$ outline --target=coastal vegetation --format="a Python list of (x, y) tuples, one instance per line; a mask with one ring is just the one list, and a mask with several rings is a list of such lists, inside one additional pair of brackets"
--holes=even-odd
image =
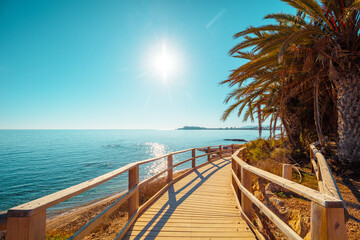
[(269, 14), (264, 19), (272, 20), (270, 24), (258, 27), (251, 26), (233, 36), (242, 41), (229, 51), (231, 56), (246, 60), (245, 64), (232, 71), (227, 80), (222, 81), (221, 84), (226, 84), (233, 89), (225, 99), (225, 103), (233, 102), (223, 114), (222, 119), (226, 120), (231, 112), (235, 112), (245, 120), (253, 120), (257, 115), (259, 123), (259, 129), (266, 119), (270, 119), (271, 138), (275, 137), (275, 130), (279, 124), (284, 127), (290, 146), (294, 151), (303, 152), (310, 142), (319, 141), (322, 147), (328, 148), (331, 141), (337, 141), (336, 162), (348, 168), (355, 165), (359, 166), (360, 158), (360, 59), (359, 12), (360, 2), (352, 0), (282, 0), (296, 9), (296, 14), (281, 13)]
[[(296, 158), (298, 152), (291, 149), (289, 142), (280, 140), (268, 140), (259, 138), (243, 145), (246, 146), (245, 160), (248, 164), (279, 176), (282, 176), (283, 164), (291, 164), (292, 168), (292, 181), (319, 191), (319, 186), (317, 178), (311, 168), (311, 163), (305, 161), (306, 158)], [(310, 202), (298, 195), (291, 192), (285, 192), (277, 185), (258, 177), (252, 177), (252, 189), (255, 196), (265, 204), (280, 218), (285, 222), (304, 239), (310, 239), (311, 231), (310, 232), (311, 224), (311, 206)], [(349, 218), (346, 223), (347, 233), (347, 239), (358, 239), (360, 232), (359, 224), (360, 210), (358, 203), (360, 198), (359, 192), (360, 182), (359, 177), (354, 174), (349, 175), (345, 174), (334, 176), (337, 185), (346, 204)], [(277, 227), (259, 210), (254, 207), (253, 223), (266, 239), (287, 239)]]

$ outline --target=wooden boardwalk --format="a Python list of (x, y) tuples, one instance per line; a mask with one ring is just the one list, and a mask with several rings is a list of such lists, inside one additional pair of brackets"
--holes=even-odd
[(138, 218), (130, 229), (125, 235), (124, 239), (152, 239), (156, 238), (165, 239), (249, 239), (256, 239), (253, 233), (245, 222), (241, 217), (230, 182), (230, 159), (227, 158), (214, 161), (204, 166), (198, 168), (188, 175), (174, 184), (162, 195)]

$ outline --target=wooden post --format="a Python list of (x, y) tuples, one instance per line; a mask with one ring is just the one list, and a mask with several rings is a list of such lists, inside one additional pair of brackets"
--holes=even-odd
[(196, 164), (196, 160), (195, 155), (196, 157), (195, 153), (196, 155), (196, 149), (192, 149), (192, 168), (195, 168)]
[[(282, 173), (282, 177), (289, 180), (292, 180), (292, 165), (290, 164), (283, 164)], [(291, 192), (287, 189), (283, 188), (283, 192)]]
[[(311, 162), (313, 158), (314, 160), (314, 155), (312, 150), (310, 147), (310, 158)], [(311, 166), (311, 172), (314, 172), (314, 167), (312, 163)]]
[[(128, 199), (128, 217), (129, 219), (135, 214), (139, 207), (139, 190), (137, 189), (135, 193)], [(139, 184), (139, 166), (132, 167), (134, 168), (129, 169), (128, 188), (129, 191), (135, 187)]]
[[(168, 183), (172, 181), (173, 179), (173, 168), (169, 169), (168, 168), (167, 175), (167, 181)], [(171, 154), (167, 156), (167, 167), (170, 168), (173, 164), (173, 155)]]
[(219, 145), (219, 156), (222, 157), (222, 145)]
[(311, 206), (311, 240), (336, 240), (340, 239), (347, 240), (347, 233), (346, 229), (344, 209), (342, 208), (326, 208), (312, 201)]
[(29, 240), (46, 239), (46, 210), (41, 211), (37, 213), (33, 214), (27, 210), (8, 210), (7, 228), (7, 232), (6, 239), (9, 240)]
[(242, 160), (245, 162), (247, 162), (246, 159), (245, 153), (245, 149), (242, 149), (240, 152), (240, 156), (239, 156), (241, 159)]
[(207, 151), (208, 153), (208, 161), (210, 161), (210, 154), (211, 156), (210, 152), (210, 148), (209, 146)]
[[(231, 166), (232, 170), (236, 173), (237, 169), (237, 165), (238, 165), (236, 161), (232, 158), (234, 157), (231, 157)], [(236, 192), (237, 194), (238, 192), (238, 187), (236, 182), (232, 174), (231, 175), (231, 179), (232, 185), (234, 188)]]
[(234, 148), (234, 144), (232, 144), (231, 147), (231, 152), (233, 155), (235, 151)]
[[(251, 219), (252, 211), (252, 203), (251, 201), (245, 194), (241, 193), (241, 206), (243, 211), (248, 218)], [(249, 192), (253, 192), (252, 191), (251, 172), (248, 171), (243, 168), (241, 168), (241, 183)]]
[[(242, 177), (241, 172), (241, 167), (236, 161), (236, 175), (241, 182), (241, 175)], [(240, 206), (241, 204), (241, 193), (240, 189), (238, 189), (238, 193), (237, 196), (239, 200)]]

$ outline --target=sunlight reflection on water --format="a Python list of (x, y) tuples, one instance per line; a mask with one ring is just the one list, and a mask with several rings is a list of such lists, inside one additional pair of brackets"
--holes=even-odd
[[(166, 169), (167, 165), (167, 161), (166, 158), (164, 158), (159, 160), (158, 160), (151, 163), (147, 166), (145, 167), (146, 175), (149, 177), (154, 175), (162, 170)], [(154, 157), (158, 157), (166, 154), (166, 146), (163, 144), (161, 144), (153, 142), (150, 142), (143, 144), (148, 147), (148, 150), (147, 151), (150, 156)]]

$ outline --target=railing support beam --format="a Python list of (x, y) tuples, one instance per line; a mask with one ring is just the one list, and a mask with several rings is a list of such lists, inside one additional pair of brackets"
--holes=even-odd
[(173, 164), (173, 155), (171, 154), (167, 156), (167, 165), (168, 169), (167, 174), (167, 181), (168, 183), (172, 181), (173, 179), (173, 168), (171, 168)]
[[(243, 193), (241, 193), (241, 206), (243, 211), (248, 218), (251, 219), (252, 211), (252, 201)], [(241, 168), (241, 183), (248, 191), (252, 193), (252, 187), (251, 176), (251, 172), (250, 172), (243, 168)]]
[[(292, 165), (290, 164), (283, 164), (282, 173), (282, 177), (288, 180), (292, 180)], [(284, 188), (283, 187), (283, 192), (291, 192), (288, 189)]]
[(33, 215), (28, 216), (29, 212), (23, 211), (25, 212), (13, 210), (9, 210), (8, 214), (7, 225), (7, 233), (6, 240), (30, 240), (45, 239), (46, 235), (46, 210), (41, 211)]
[(207, 149), (208, 156), (206, 157), (208, 157), (208, 161), (210, 161), (211, 153), (211, 149), (209, 146)]
[[(128, 218), (130, 219), (137, 211), (139, 207), (139, 189), (137, 189), (135, 193), (128, 199)], [(135, 187), (139, 184), (139, 166), (132, 167), (134, 168), (129, 169), (129, 178), (128, 189), (129, 191)]]
[[(238, 197), (239, 191), (239, 189), (233, 176), (231, 174), (231, 179), (232, 185)], [(232, 169), (236, 174), (238, 166), (237, 162), (232, 158), (234, 157), (231, 157), (231, 167)]]
[(195, 168), (196, 164), (196, 157), (195, 159), (196, 155), (196, 149), (192, 149), (192, 168)]
[(343, 208), (326, 208), (312, 201), (311, 206), (311, 240), (336, 240), (340, 239), (347, 240), (347, 235), (344, 210)]

